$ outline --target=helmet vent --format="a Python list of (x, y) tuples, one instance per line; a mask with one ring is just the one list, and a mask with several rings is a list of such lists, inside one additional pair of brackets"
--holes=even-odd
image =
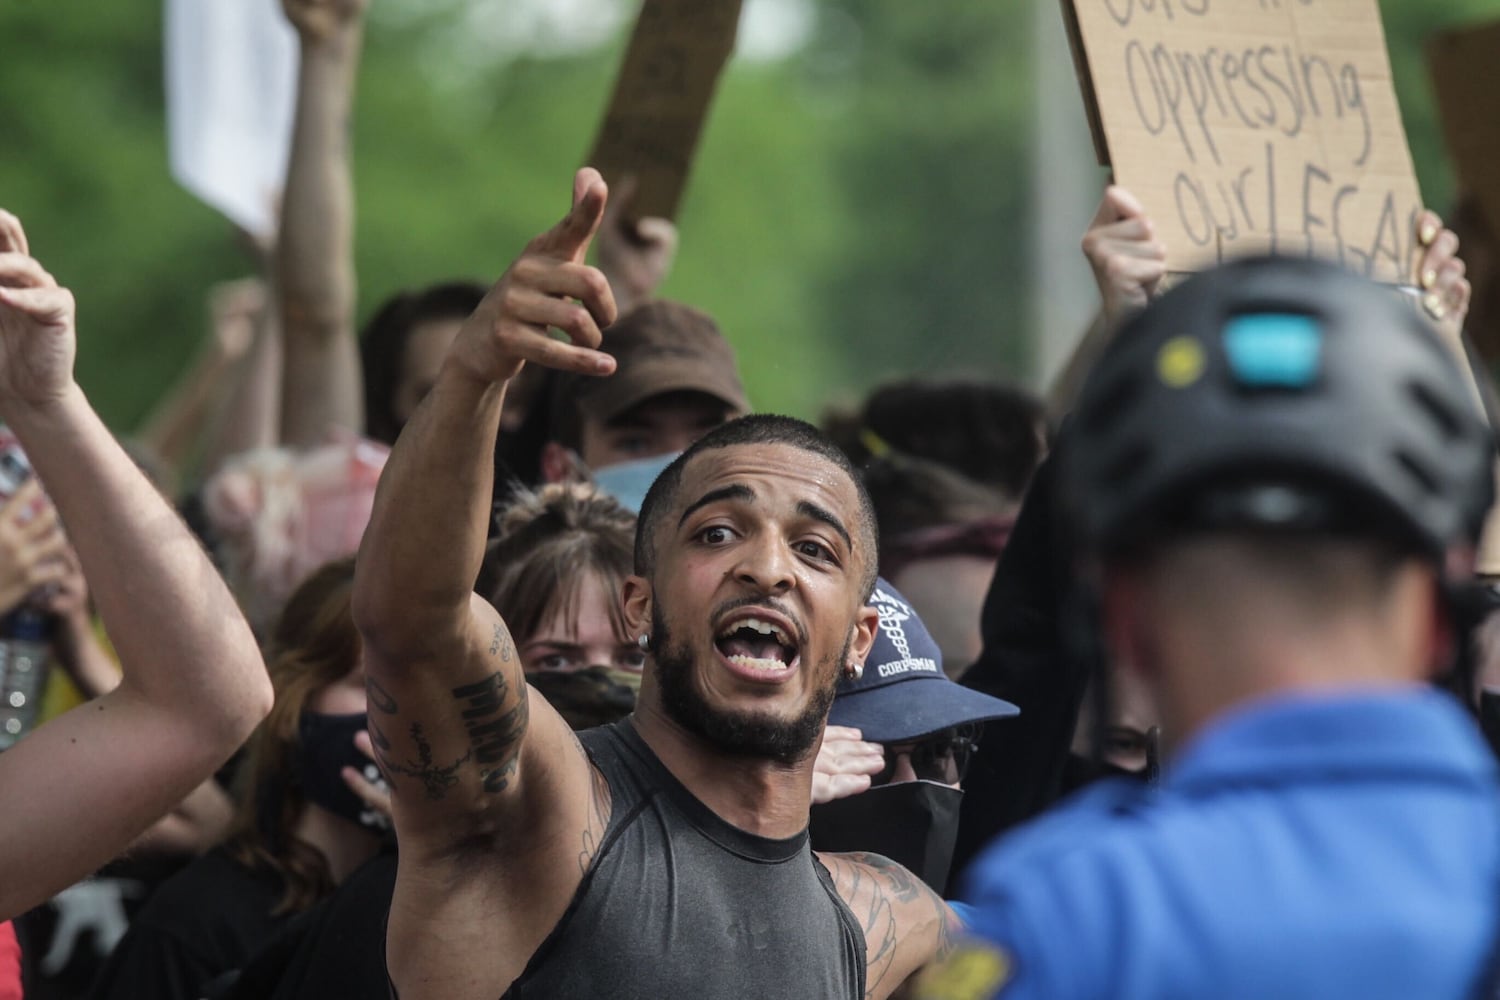
[(1088, 421), (1088, 429), (1095, 430), (1116, 427), (1123, 411), (1128, 408), (1139, 394), (1140, 386), (1138, 380), (1131, 378), (1122, 378), (1106, 389), (1098, 403), (1091, 408)]
[(1408, 383), (1407, 388), (1413, 400), (1427, 415), (1437, 427), (1445, 439), (1452, 440), (1461, 436), (1462, 426), (1458, 417), (1453, 413), (1452, 409), (1424, 384), (1414, 381)]
[(1105, 488), (1119, 488), (1130, 478), (1138, 474), (1149, 458), (1150, 450), (1144, 443), (1136, 442), (1121, 450), (1117, 457), (1104, 469), (1101, 486)]
[(1423, 462), (1404, 449), (1399, 449), (1393, 454), (1397, 463), (1428, 495), (1435, 496), (1439, 494), (1439, 484), (1436, 477)]

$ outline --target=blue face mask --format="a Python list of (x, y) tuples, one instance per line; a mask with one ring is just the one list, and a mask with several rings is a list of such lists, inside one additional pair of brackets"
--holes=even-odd
[(638, 513), (648, 491), (662, 471), (678, 457), (681, 453), (670, 453), (617, 464), (593, 472), (593, 478), (598, 487), (615, 498), (620, 504), (633, 512)]

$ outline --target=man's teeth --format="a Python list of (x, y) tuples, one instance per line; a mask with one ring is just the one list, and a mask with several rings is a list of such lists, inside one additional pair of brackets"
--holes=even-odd
[(780, 660), (772, 658), (761, 658), (742, 655), (731, 655), (726, 658), (736, 664), (756, 670), (770, 672), (786, 669), (787, 665)]
[(792, 644), (782, 629), (777, 624), (756, 618), (745, 618), (733, 622), (721, 632), (720, 638), (725, 638), (742, 628), (749, 628), (761, 634), (771, 636), (784, 646), (791, 646)]

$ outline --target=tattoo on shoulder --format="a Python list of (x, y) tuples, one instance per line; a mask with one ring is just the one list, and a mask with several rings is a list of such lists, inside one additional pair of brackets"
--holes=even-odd
[(586, 874), (598, 853), (608, 824), (611, 799), (611, 791), (602, 773), (590, 763), (590, 797), (588, 817), (582, 836), (582, 844), (578, 859), (580, 875)]
[(513, 657), (514, 651), (513, 641), (507, 630), (502, 624), (496, 623), (493, 627), (493, 632), (488, 651), (490, 656), (499, 656), (503, 662), (510, 663)]
[[(909, 938), (914, 927), (935, 917), (936, 936), (934, 955), (947, 954), (955, 920), (947, 904), (905, 867), (881, 855), (864, 853), (824, 856), (837, 886), (865, 932), (867, 951), (866, 998), (885, 995), (887, 982), (896, 963), (898, 946)], [(915, 970), (903, 968), (898, 972), (903, 978)], [(899, 981), (888, 984), (893, 988)]]
[(468, 753), (449, 765), (440, 767), (434, 763), (432, 748), (420, 723), (412, 722), (409, 733), (418, 755), (417, 760), (401, 765), (387, 760), (385, 766), (389, 771), (415, 778), (422, 782), (426, 796), (431, 801), (441, 800), (458, 781), (456, 774), (458, 769), (472, 754)]
[(485, 791), (496, 794), (508, 786), (517, 766), (521, 738), (524, 734), (529, 720), (529, 698), (524, 686), (520, 691), (515, 706), (502, 713), (509, 687), (504, 677), (497, 671), (480, 681), (452, 689), (453, 698), (466, 705), (461, 716), (469, 736), (472, 756), (481, 767), (481, 777)]

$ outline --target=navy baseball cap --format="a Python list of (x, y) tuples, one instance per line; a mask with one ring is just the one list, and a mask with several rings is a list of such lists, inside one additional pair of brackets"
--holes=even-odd
[(828, 724), (858, 728), (866, 741), (889, 744), (910, 742), (949, 728), (1019, 715), (1019, 708), (1012, 703), (969, 689), (949, 679), (943, 670), (941, 652), (910, 604), (885, 579), (879, 579), (870, 603), (879, 613), (879, 630), (860, 679), (840, 679), (828, 719)]

